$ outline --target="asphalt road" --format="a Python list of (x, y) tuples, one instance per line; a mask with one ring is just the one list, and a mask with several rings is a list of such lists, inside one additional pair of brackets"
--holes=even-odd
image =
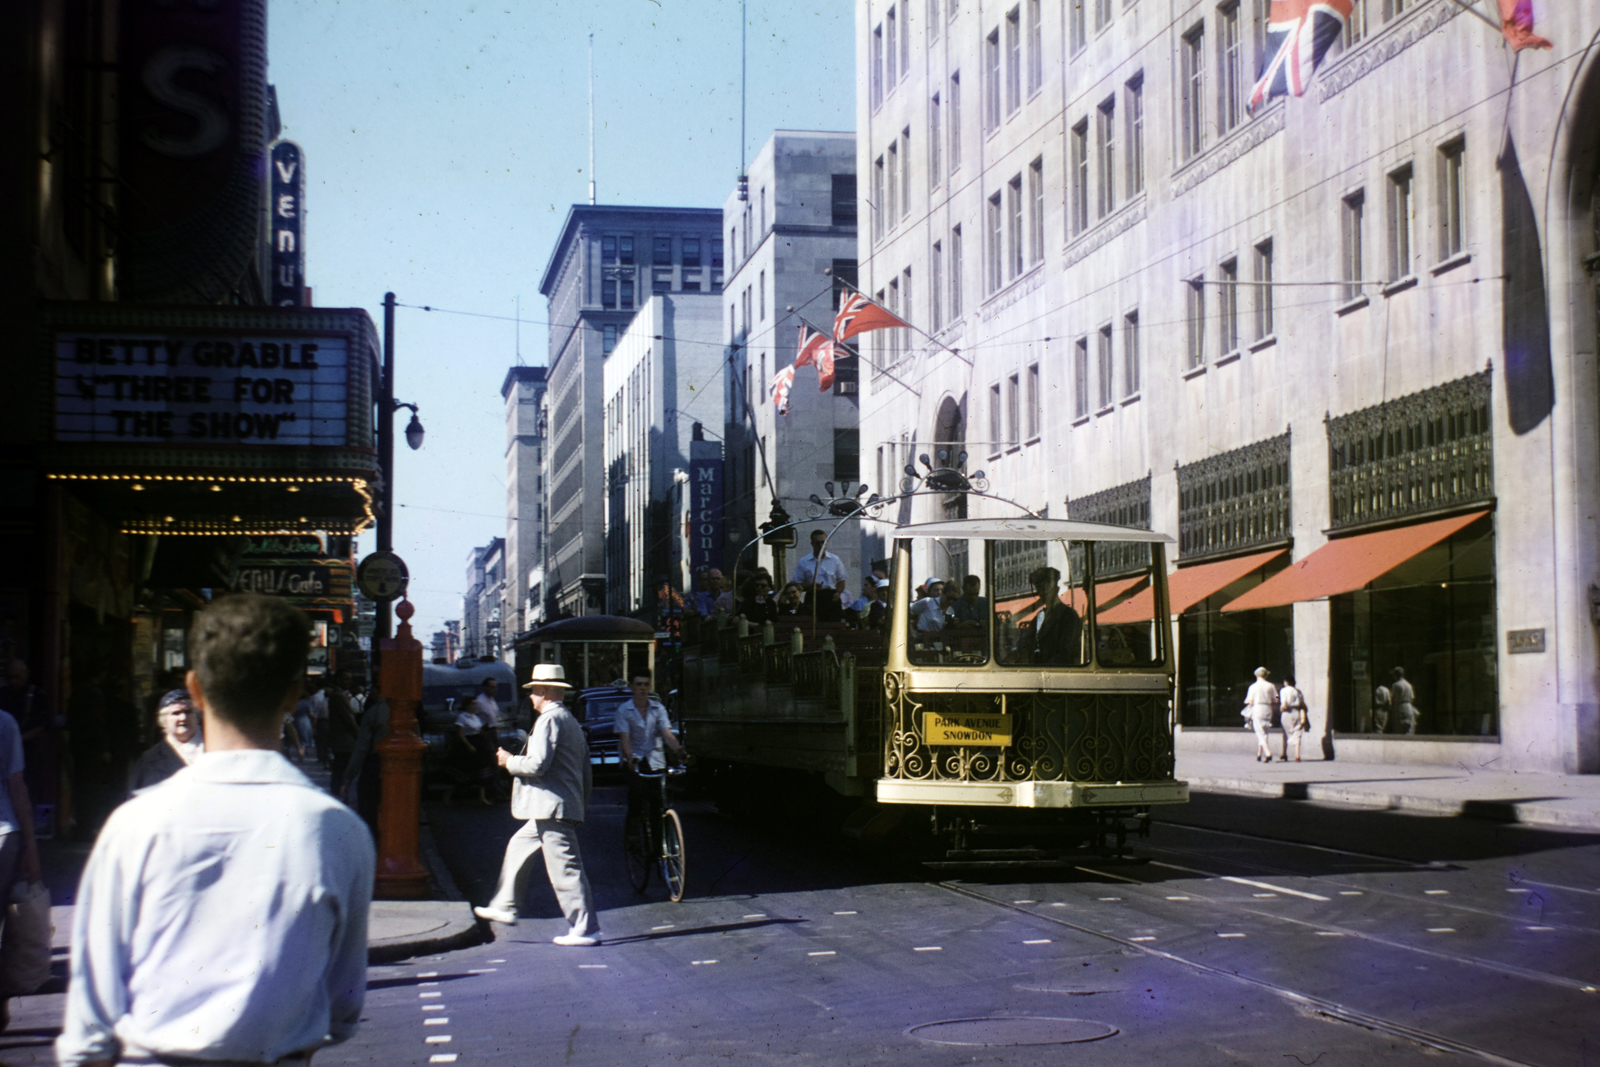
[[(601, 788), (581, 838), (602, 909), (606, 943), (594, 949), (556, 948), (548, 939), (565, 930), (547, 886), (536, 878), (518, 927), (497, 927), (493, 944), (371, 970), (365, 1025), (355, 1041), (319, 1054), (317, 1064), (672, 1064), (685, 1063), (1217, 1065), (1374, 1065), (1453, 1062), (1586, 1067), (1600, 1059), (1600, 840), (1464, 819), (1420, 817), (1211, 795), (1167, 815), (1136, 849), (1144, 863), (1092, 862), (1051, 875), (948, 876), (805, 832), (805, 807), (792, 807), (782, 826), (737, 825), (698, 800), (683, 803), (690, 862), (690, 899), (672, 905), (658, 884), (641, 897), (625, 884), (620, 857), (621, 789)], [(505, 810), (463, 805), (429, 807), (433, 833), (465, 893), (480, 903), (490, 894), (503, 842), (515, 825)], [(47, 1062), (46, 996), (22, 1000), (16, 1031), (0, 1041), (0, 1063)]]

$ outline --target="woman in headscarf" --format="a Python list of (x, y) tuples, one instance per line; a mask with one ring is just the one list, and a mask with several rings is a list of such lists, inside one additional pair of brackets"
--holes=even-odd
[(174, 689), (163, 695), (158, 706), (157, 718), (164, 735), (162, 739), (142, 754), (133, 767), (130, 778), (130, 790), (135, 792), (160, 783), (193, 761), (204, 751), (200, 713), (194, 706), (188, 692), (183, 689)]

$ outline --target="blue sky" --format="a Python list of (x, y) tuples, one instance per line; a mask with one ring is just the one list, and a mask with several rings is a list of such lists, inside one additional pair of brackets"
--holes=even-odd
[[(318, 306), (364, 306), (381, 329), (382, 294), (392, 289), (400, 303), (476, 313), (465, 315), (400, 308), (396, 325), (397, 397), (419, 403), (428, 438), (420, 453), (397, 448), (395, 548), (408, 562), (418, 637), (459, 615), (467, 552), (504, 532), (504, 422), (499, 387), (517, 356), (516, 302), (521, 295), (521, 357), (535, 366), (546, 361), (545, 307), (536, 287), (569, 205), (586, 199), (588, 179), (588, 34), (594, 34), (598, 202), (719, 207), (740, 168), (740, 6), (737, 0), (610, 0), (595, 2), (414, 2), (410, 0), (270, 0), (270, 79), (277, 87), (286, 136), (304, 148), (307, 180), (307, 274)], [(848, 0), (808, 0), (786, 4), (748, 0), (748, 143), (751, 155), (775, 128), (847, 130), (854, 127), (853, 4)]]

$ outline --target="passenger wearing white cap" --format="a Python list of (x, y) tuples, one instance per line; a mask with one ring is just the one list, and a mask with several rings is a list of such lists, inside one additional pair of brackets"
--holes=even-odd
[(1269, 673), (1265, 667), (1258, 667), (1254, 672), (1256, 679), (1247, 690), (1244, 711), (1259, 743), (1256, 758), (1258, 762), (1272, 762), (1272, 756), (1267, 738), (1267, 731), (1270, 727), (1273, 714), (1278, 709), (1279, 691), (1269, 680)]
[(473, 908), (479, 918), (514, 926), (536, 855), (543, 851), (546, 871), (570, 930), (552, 940), (562, 946), (593, 946), (601, 941), (591, 886), (584, 870), (577, 835), (592, 788), (592, 772), (587, 747), (580, 725), (560, 701), (570, 688), (560, 664), (536, 664), (526, 686), (537, 720), (521, 755), (512, 755), (504, 749), (497, 749), (497, 762), (513, 776), (512, 815), (527, 822), (508, 841), (497, 888), (488, 906)]

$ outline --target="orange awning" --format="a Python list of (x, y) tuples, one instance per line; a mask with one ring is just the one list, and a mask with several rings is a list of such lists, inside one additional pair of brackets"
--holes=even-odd
[[(1178, 614), (1283, 554), (1287, 549), (1276, 549), (1246, 556), (1180, 568), (1169, 576), (1169, 606), (1172, 614)], [(1153, 590), (1148, 589), (1100, 616), (1100, 621), (1115, 624), (1147, 621), (1152, 617), (1154, 606)]]
[(1482, 510), (1470, 514), (1332, 540), (1267, 581), (1222, 608), (1226, 612), (1293, 604), (1358, 590), (1394, 568), (1488, 514)]

